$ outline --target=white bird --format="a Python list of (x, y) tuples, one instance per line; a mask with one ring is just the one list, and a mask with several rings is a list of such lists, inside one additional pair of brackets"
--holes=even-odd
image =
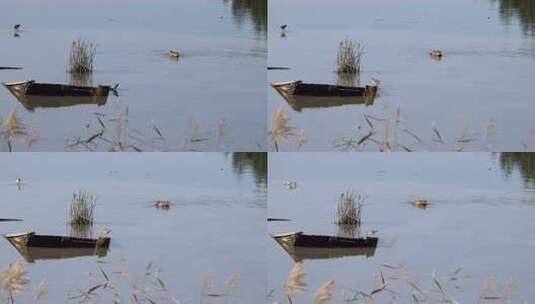
[(368, 237), (372, 237), (375, 236), (378, 231), (378, 230), (373, 229), (369, 231), (368, 232)]
[(16, 184), (18, 185), (22, 184), (22, 181), (20, 177), (17, 177), (16, 180)]

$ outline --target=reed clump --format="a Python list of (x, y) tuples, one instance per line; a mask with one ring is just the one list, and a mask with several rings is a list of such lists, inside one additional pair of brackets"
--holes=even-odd
[(358, 43), (351, 39), (346, 38), (340, 42), (337, 55), (337, 73), (356, 74), (360, 73), (362, 59), (364, 52), (364, 44)]
[(92, 225), (94, 221), (94, 212), (96, 204), (96, 198), (95, 196), (84, 191), (80, 191), (73, 194), (73, 196), (69, 210), (68, 218), (69, 224), (74, 225)]
[(74, 73), (85, 74), (93, 72), (93, 66), (96, 53), (96, 47), (90, 42), (82, 38), (78, 38), (78, 40), (74, 41), (72, 44), (69, 56), (69, 72)]
[(353, 191), (346, 191), (339, 196), (336, 214), (336, 224), (341, 225), (360, 225), (361, 221), (362, 211), (362, 207), (364, 199), (362, 195), (354, 193)]

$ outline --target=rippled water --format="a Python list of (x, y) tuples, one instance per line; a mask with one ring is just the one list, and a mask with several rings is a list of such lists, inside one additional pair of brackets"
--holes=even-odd
[[(208, 303), (250, 303), (262, 301), (265, 297), (266, 278), (265, 247), (263, 242), (265, 231), (266, 193), (265, 174), (261, 160), (266, 158), (266, 154), (250, 155), (228, 155), (217, 153), (146, 154), (141, 156), (136, 154), (118, 156), (100, 154), (88, 155), (60, 153), (46, 154), (0, 154), (0, 192), (2, 196), (2, 209), (0, 218), (20, 218), (23, 222), (0, 222), (0, 234), (15, 233), (31, 230), (43, 234), (69, 234), (71, 230), (66, 224), (67, 211), (73, 192), (83, 189), (98, 196), (93, 234), (98, 234), (105, 226), (112, 230), (111, 248), (105, 257), (79, 257), (55, 260), (38, 259), (27, 265), (29, 283), (22, 295), (17, 297), (17, 303), (32, 303), (32, 289), (44, 278), (48, 282), (49, 294), (44, 297), (45, 303), (62, 303), (80, 290), (87, 290), (102, 279), (98, 266), (106, 270), (125, 302), (131, 295), (133, 278), (142, 278), (146, 266), (152, 262), (154, 269), (161, 268), (160, 276), (169, 290), (168, 294), (185, 303), (196, 303), (200, 302), (201, 284), (208, 275), (212, 274), (212, 286), (208, 293), (221, 293), (228, 278), (235, 274), (237, 289), (229, 296), (203, 299)], [(3, 237), (0, 241), (0, 264), (2, 268), (22, 257)], [(173, 205), (169, 210), (158, 210), (151, 205), (158, 199), (169, 199)], [(24, 183), (19, 190), (15, 184), (15, 177), (21, 177)], [(107, 295), (101, 302), (112, 302)], [(166, 298), (157, 297), (161, 303)], [(152, 286), (149, 279), (146, 287)]]
[[(335, 106), (323, 104), (323, 108), (306, 106), (301, 108), (290, 105), (273, 89), (268, 87), (268, 114), (270, 118), (278, 107), (282, 106), (294, 128), (305, 130), (308, 142), (300, 148), (305, 151), (361, 150), (377, 151), (382, 148), (368, 140), (363, 145), (350, 147), (336, 146), (344, 139), (358, 140), (368, 133), (368, 125), (363, 115), (390, 120), (386, 122), (374, 120), (374, 140), (397, 142), (409, 150), (420, 151), (450, 151), (454, 150), (475, 151), (518, 151), (533, 150), (535, 123), (531, 114), (532, 101), (535, 97), (532, 88), (532, 72), (535, 67), (535, 17), (532, 1), (500, 1), (478, 0), (470, 2), (459, 0), (445, 2), (412, 0), (402, 2), (389, 0), (371, 1), (290, 1), (275, 0), (269, 2), (269, 47), (268, 66), (289, 66), (290, 70), (269, 71), (268, 81), (302, 80), (308, 82), (335, 84), (338, 80), (335, 71), (337, 48), (342, 39), (349, 38), (364, 44), (365, 50), (360, 77), (360, 86), (375, 78), (381, 80), (379, 95), (373, 105), (353, 104)], [(281, 143), (281, 150), (289, 151), (299, 149), (294, 137)], [(444, 56), (439, 62), (430, 58), (429, 51), (433, 49), (443, 50)], [(434, 135), (433, 125), (444, 139), (441, 144)], [(281, 37), (280, 24), (289, 24), (286, 33)], [(395, 116), (399, 108), (400, 118), (396, 129)], [(400, 145), (394, 150), (405, 150)]]
[[(333, 223), (338, 195), (350, 188), (364, 196), (362, 234), (375, 229), (380, 243), (374, 253), (332, 258), (303, 259), (305, 279), (309, 291), (296, 294), (295, 300), (300, 303), (310, 301), (314, 290), (329, 279), (335, 279), (334, 302), (341, 303), (343, 298), (348, 298), (357, 290), (369, 293), (380, 285), (377, 275), (382, 271), (390, 289), (398, 293), (398, 302), (409, 302), (411, 294), (410, 280), (426, 291), (427, 301), (433, 303), (440, 299), (440, 294), (433, 285), (431, 274), (436, 270), (438, 279), (448, 294), (461, 303), (477, 303), (486, 281), (490, 282), (494, 279), (495, 289), (489, 293), (493, 296), (507, 296), (508, 289), (513, 289), (511, 301), (516, 304), (535, 296), (530, 284), (535, 278), (530, 254), (535, 250), (535, 238), (531, 232), (534, 228), (535, 188), (534, 154), (507, 154), (497, 155), (478, 153), (446, 154), (442, 153), (422, 154), (424, 153), (390, 155), (365, 153), (356, 155), (311, 153), (282, 153), (269, 155), (270, 171), (268, 217), (292, 219), (292, 222), (269, 222), (269, 233), (301, 231), (306, 233), (336, 235), (339, 231)], [(269, 290), (273, 290), (273, 299), (284, 302), (284, 284), (294, 261), (276, 242), (269, 238), (266, 242), (268, 246)], [(410, 202), (418, 198), (426, 198), (430, 203), (426, 210), (413, 207)], [(375, 302), (382, 303), (389, 300), (393, 293), (385, 291), (374, 296)], [(281, 183), (286, 179), (297, 180), (297, 189), (288, 192)]]
[[(128, 127), (124, 141), (144, 151), (164, 150), (169, 151), (195, 150), (210, 151), (265, 151), (265, 71), (267, 51), (265, 29), (266, 1), (259, 1), (260, 5), (252, 5), (251, 1), (191, 0), (177, 2), (166, 0), (150, 1), (102, 1), (83, 3), (61, 0), (43, 2), (32, 0), (15, 1), (9, 0), (0, 3), (0, 66), (19, 66), (25, 69), (18, 71), (0, 71), (0, 82), (17, 81), (31, 78), (41, 82), (64, 83), (72, 81), (66, 72), (69, 49), (73, 41), (81, 37), (93, 42), (97, 49), (95, 68), (90, 84), (120, 84), (119, 97), (110, 96), (105, 105), (79, 105), (57, 108), (38, 108), (29, 112), (4, 88), (0, 88), (0, 115), (5, 118), (12, 109), (17, 109), (22, 119), (39, 138), (29, 148), (23, 140), (16, 143), (15, 150), (47, 151), (88, 150), (107, 151), (114, 145), (98, 140), (87, 146), (68, 147), (79, 137), (83, 140), (98, 132), (100, 128), (94, 112), (102, 113), (107, 129), (105, 136), (109, 141), (118, 137), (114, 118), (128, 115)], [(183, 55), (177, 62), (166, 56), (169, 49), (178, 49)], [(20, 35), (15, 38), (12, 28), (15, 23), (22, 23)], [(154, 125), (164, 135), (163, 141), (155, 131)]]

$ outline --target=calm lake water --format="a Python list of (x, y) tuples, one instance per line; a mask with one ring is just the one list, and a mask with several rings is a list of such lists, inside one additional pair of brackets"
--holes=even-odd
[[(448, 294), (460, 303), (480, 303), (479, 296), (510, 296), (510, 303), (520, 303), (535, 298), (535, 291), (530, 287), (535, 278), (532, 255), (535, 249), (535, 238), (532, 232), (535, 227), (535, 154), (498, 154), (468, 153), (450, 154), (440, 153), (424, 154), (420, 153), (387, 155), (365, 153), (356, 155), (313, 153), (280, 153), (269, 155), (269, 186), (268, 217), (293, 219), (289, 222), (269, 222), (269, 233), (300, 231), (311, 234), (338, 234), (337, 226), (333, 224), (337, 200), (341, 192), (352, 189), (364, 196), (362, 231), (378, 230), (379, 245), (373, 254), (327, 259), (304, 259), (305, 280), (309, 291), (298, 293), (295, 298), (297, 303), (309, 303), (316, 288), (329, 279), (335, 279), (333, 303), (343, 303), (342, 299), (350, 298), (355, 290), (369, 293), (379, 286), (377, 275), (382, 270), (389, 289), (398, 292), (396, 303), (410, 303), (411, 281), (424, 291), (428, 303), (438, 303), (441, 298), (437, 288), (433, 286), (432, 273), (436, 270), (436, 277)], [(283, 287), (294, 261), (275, 241), (268, 238), (269, 288), (273, 301), (286, 302)], [(384, 291), (374, 295), (374, 303), (387, 303), (394, 294)], [(410, 202), (418, 198), (426, 198), (430, 203), (426, 210), (413, 207)], [(297, 180), (297, 189), (288, 192), (282, 184), (285, 179)]]
[[(397, 132), (390, 121), (389, 133), (385, 131), (385, 122), (373, 120), (375, 134), (372, 139), (383, 141), (386, 133), (396, 137), (399, 144), (416, 151), (525, 151), (535, 150), (535, 121), (532, 114), (532, 101), (535, 97), (532, 87), (535, 64), (535, 11), (532, 0), (421, 1), (366, 0), (362, 1), (338, 0), (326, 2), (319, 0), (269, 1), (269, 47), (268, 66), (290, 66), (291, 70), (271, 71), (267, 75), (270, 82), (294, 80), (319, 83), (337, 83), (335, 68), (338, 44), (346, 37), (364, 44), (365, 50), (359, 84), (364, 85), (374, 78), (381, 80), (379, 95), (372, 105), (356, 104), (325, 107), (291, 106), (272, 88), (268, 87), (268, 116), (271, 117), (277, 108), (282, 106), (294, 128), (305, 130), (308, 141), (300, 149), (306, 151), (321, 151), (344, 150), (343, 146), (335, 146), (344, 139), (360, 139), (369, 132), (364, 115), (393, 120), (399, 108), (400, 116)], [(378, 144), (368, 141), (363, 144), (349, 150), (379, 151)], [(299, 149), (294, 138), (280, 144), (282, 150), (289, 151)], [(444, 56), (440, 61), (433, 60), (428, 53), (433, 49), (443, 50)], [(443, 144), (434, 139), (433, 124), (443, 139)], [(280, 24), (289, 24), (285, 36), (281, 38)], [(404, 150), (399, 145), (395, 150)]]
[[(117, 137), (113, 119), (128, 112), (128, 126), (124, 141), (144, 151), (174, 151), (191, 150), (214, 151), (265, 151), (266, 102), (265, 97), (267, 42), (266, 44), (267, 1), (200, 0), (114, 1), (96, 1), (81, 3), (63, 0), (46, 1), (28, 0), (5, 0), (0, 5), (0, 66), (19, 66), (25, 69), (18, 71), (0, 71), (0, 82), (16, 81), (31, 79), (42, 82), (63, 83), (72, 81), (66, 71), (71, 42), (81, 37), (95, 44), (97, 51), (92, 84), (120, 84), (119, 97), (110, 96), (105, 105), (78, 105), (67, 107), (26, 109), (4, 88), (0, 88), (0, 115), (5, 118), (11, 109), (17, 109), (23, 121), (39, 137), (30, 148), (22, 141), (17, 142), (14, 150), (48, 151), (87, 150), (86, 146), (71, 147), (67, 145), (79, 137), (86, 139), (101, 130), (94, 112), (103, 114), (103, 122), (107, 125), (106, 138), (112, 140)], [(89, 145), (91, 150), (106, 151), (110, 149), (110, 143), (98, 140)], [(183, 55), (177, 62), (166, 56), (169, 49), (178, 49)], [(13, 24), (22, 23), (20, 37), (14, 37)], [(157, 134), (154, 125), (163, 133), (164, 141)]]
[[(132, 295), (131, 284), (135, 278), (142, 279), (146, 266), (152, 262), (154, 269), (160, 268), (160, 276), (172, 295), (182, 303), (200, 303), (201, 283), (207, 275), (212, 275), (212, 284), (207, 293), (217, 294), (224, 291), (224, 283), (231, 275), (235, 276), (236, 287), (229, 297), (204, 297), (203, 303), (259, 303), (266, 298), (266, 250), (264, 241), (266, 229), (266, 154), (172, 153), (114, 155), (108, 154), (31, 153), (10, 155), (6, 153), (0, 156), (0, 192), (2, 196), (2, 208), (0, 218), (21, 218), (23, 222), (0, 222), (0, 234), (21, 232), (30, 230), (45, 234), (68, 234), (70, 229), (66, 226), (66, 213), (73, 193), (81, 189), (97, 195), (94, 234), (98, 234), (105, 226), (112, 230), (111, 248), (105, 257), (79, 257), (68, 259), (47, 260), (39, 259), (26, 265), (30, 281), (26, 292), (16, 298), (19, 303), (32, 303), (32, 289), (44, 278), (48, 282), (49, 294), (44, 297), (44, 303), (66, 303), (68, 297), (81, 290), (87, 290), (101, 280), (99, 265), (112, 277), (112, 282), (126, 303)], [(0, 241), (0, 264), (2, 269), (22, 256), (2, 237)], [(151, 205), (157, 199), (169, 199), (173, 205), (170, 210), (158, 210)], [(25, 182), (19, 190), (14, 182), (18, 175)], [(156, 292), (158, 301), (168, 303), (169, 299)], [(111, 303), (110, 293), (99, 302)], [(147, 288), (154, 288), (147, 279)]]

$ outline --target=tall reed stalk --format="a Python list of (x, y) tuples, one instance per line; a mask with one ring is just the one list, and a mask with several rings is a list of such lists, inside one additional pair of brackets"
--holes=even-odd
[(76, 73), (85, 74), (93, 72), (93, 66), (96, 53), (96, 47), (90, 42), (82, 38), (78, 38), (78, 40), (74, 41), (72, 44), (69, 56), (69, 73)]
[(73, 194), (73, 196), (69, 210), (68, 219), (69, 224), (74, 225), (92, 225), (94, 221), (94, 211), (96, 204), (96, 198), (95, 196), (84, 191), (80, 191)]

